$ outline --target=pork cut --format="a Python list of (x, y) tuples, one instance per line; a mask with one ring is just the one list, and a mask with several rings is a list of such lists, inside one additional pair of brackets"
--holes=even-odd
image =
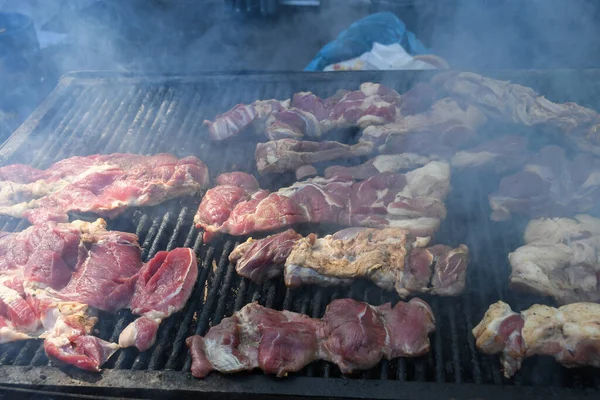
[(122, 213), (129, 207), (155, 205), (175, 197), (194, 194), (207, 186), (209, 182), (208, 169), (202, 161), (194, 157), (179, 159), (169, 154), (160, 154), (152, 156), (116, 154), (68, 158), (53, 164), (45, 170), (40, 170), (24, 165), (12, 165), (0, 168), (0, 214), (8, 215), (18, 218), (26, 218), (33, 223), (51, 220), (59, 222), (68, 222), (68, 212), (91, 213), (112, 218)]
[(485, 354), (499, 354), (505, 378), (510, 378), (519, 370), (524, 359), (535, 355), (552, 356), (561, 364), (568, 368), (588, 366), (600, 367), (600, 304), (590, 303), (575, 303), (556, 308), (544, 305), (535, 304), (528, 309), (519, 313), (514, 312), (507, 303), (500, 301), (490, 306), (481, 322), (473, 330), (477, 348)]
[(291, 229), (265, 238), (256, 240), (250, 239), (236, 247), (229, 258), (236, 266), (236, 271), (241, 275), (260, 285), (267, 279), (283, 274), (286, 286), (295, 287), (307, 284), (315, 284), (323, 286), (349, 284), (357, 279), (367, 279), (387, 290), (395, 290), (402, 298), (418, 293), (429, 293), (437, 295), (458, 295), (464, 290), (469, 255), (467, 247), (462, 245), (455, 249), (442, 245), (427, 247), (430, 241), (430, 237), (415, 237), (405, 230), (396, 228), (373, 229), (369, 228), (348, 228), (318, 239), (313, 233), (304, 238)]
[(555, 146), (546, 146), (531, 158), (521, 171), (502, 179), (498, 190), (489, 196), (489, 200), (492, 211), (491, 219), (497, 221), (507, 220), (514, 216), (523, 216), (536, 218), (543, 217), (568, 217), (580, 213), (587, 213), (599, 210), (600, 200), (600, 162), (588, 154), (579, 154), (572, 160), (567, 159), (562, 148)]
[(411, 115), (403, 115), (390, 123), (370, 126), (364, 129), (358, 141), (370, 143), (381, 152), (389, 154), (412, 153), (425, 155), (434, 154), (443, 155), (452, 154), (457, 150), (473, 144), (477, 138), (477, 130), (487, 122), (487, 118), (475, 107), (471, 106), (463, 107), (450, 98), (445, 98), (435, 102), (430, 109), (422, 113)]
[(402, 96), (392, 89), (376, 83), (362, 83), (358, 91), (340, 91), (328, 98), (322, 99), (310, 92), (295, 93), (292, 98), (284, 101), (272, 100), (259, 100), (247, 105), (239, 104), (229, 111), (216, 116), (214, 121), (204, 120), (212, 140), (222, 140), (233, 137), (251, 127), (258, 133), (263, 134), (271, 140), (287, 138), (299, 140), (323, 138), (326, 133), (335, 129), (354, 127), (364, 127), (392, 122), (401, 115), (408, 115), (424, 111), (431, 105), (435, 93), (431, 86), (424, 83), (418, 84)]
[(323, 286), (348, 284), (359, 278), (369, 280), (385, 290), (395, 291), (403, 298), (419, 293), (426, 293), (448, 296), (460, 294), (464, 290), (469, 254), (467, 247), (463, 245), (456, 248), (438, 244), (427, 248), (430, 237), (420, 238), (412, 236), (409, 231), (396, 228), (373, 229), (363, 228), (352, 228), (317, 239), (314, 235), (298, 240), (285, 261), (284, 278), (287, 286), (296, 287), (307, 284), (315, 284)]
[(335, 363), (344, 374), (374, 367), (383, 358), (390, 360), (399, 357), (418, 357), (427, 353), (430, 347), (429, 334), (435, 330), (435, 320), (431, 308), (426, 302), (416, 298), (406, 302), (398, 302), (393, 308), (389, 302), (378, 307), (350, 299), (338, 299), (330, 303), (322, 319), (314, 319), (304, 315), (288, 311), (277, 311), (263, 307), (256, 303), (249, 304), (211, 328), (205, 336), (191, 336), (186, 341), (192, 357), (192, 375), (202, 379), (214, 370), (224, 373), (232, 373), (259, 368), (269, 374), (275, 374), (279, 377), (298, 371), (313, 361), (324, 360)]
[(178, 248), (169, 252), (165, 251), (158, 252), (153, 258), (140, 269), (132, 298), (129, 306), (133, 314), (141, 316), (124, 329), (119, 338), (119, 346), (124, 347), (134, 346), (140, 351), (144, 351), (150, 348), (155, 342), (158, 329), (161, 322), (184, 307), (191, 294), (198, 275), (197, 261), (195, 253), (189, 248)]
[(367, 143), (360, 143), (352, 145), (348, 145), (333, 141), (323, 141), (319, 142), (307, 141), (300, 141), (293, 139), (279, 139), (281, 140), (271, 141), (264, 143), (258, 143), (256, 147), (255, 158), (259, 174), (278, 173), (289, 171), (296, 171), (296, 179), (303, 179), (307, 174), (302, 172), (306, 166), (311, 166), (316, 163), (341, 159), (345, 160), (367, 155), (373, 152), (373, 147)]
[(563, 218), (549, 218), (532, 220), (528, 225), (525, 232), (525, 244), (509, 254), (508, 258), (512, 269), (510, 277), (510, 284), (512, 288), (536, 293), (552, 297), (561, 304), (586, 301), (593, 302), (600, 302), (600, 219), (583, 214), (577, 215), (575, 219)]
[(390, 227), (404, 228), (421, 236), (431, 236), (437, 229), (441, 220), (446, 217), (446, 210), (443, 202), (450, 188), (450, 169), (447, 163), (433, 162), (405, 174), (384, 173), (375, 175), (363, 181), (355, 182), (350, 177), (337, 175), (329, 179), (318, 177), (299, 182), (274, 192), (259, 189), (255, 178), (250, 175), (238, 172), (220, 175), (217, 186), (208, 190), (201, 203), (195, 218), (196, 227), (204, 229), (204, 241), (210, 241), (214, 235), (226, 233), (237, 236), (278, 229), (301, 223), (327, 223), (345, 226)]
[(600, 119), (596, 111), (581, 106), (573, 102), (561, 103), (555, 103), (538, 94), (531, 88), (505, 81), (498, 80), (467, 72), (448, 72), (439, 74), (432, 79), (432, 83), (435, 87), (445, 91), (452, 97), (477, 107), (491, 119), (528, 126), (539, 126), (543, 128), (543, 132), (560, 132), (579, 150), (585, 152), (600, 153)]
[[(90, 334), (97, 321), (96, 310), (113, 312), (130, 307), (135, 314), (152, 317), (157, 329), (160, 319), (181, 308), (191, 293), (190, 282), (197, 274), (196, 258), (191, 256), (189, 249), (176, 249), (166, 254), (162, 252), (146, 264), (142, 263), (136, 234), (106, 230), (106, 221), (99, 219), (93, 223), (76, 221), (69, 224), (50, 221), (32, 226), (19, 233), (0, 232), (0, 343), (44, 337), (44, 349), (53, 359), (95, 372), (120, 347), (115, 343), (109, 343)], [(147, 346), (153, 339), (146, 330), (133, 339), (133, 343)], [(154, 288), (156, 283), (161, 284), (159, 289)], [(147, 294), (151, 290), (158, 295)], [(146, 307), (138, 306), (143, 301)]]

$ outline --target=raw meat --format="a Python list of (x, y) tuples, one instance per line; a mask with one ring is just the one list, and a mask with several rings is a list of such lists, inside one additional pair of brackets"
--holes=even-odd
[(178, 248), (169, 252), (165, 251), (158, 252), (152, 259), (141, 268), (138, 275), (134, 293), (130, 303), (131, 312), (141, 316), (123, 331), (119, 338), (119, 346), (124, 347), (135, 346), (141, 351), (145, 351), (153, 345), (156, 339), (156, 335), (161, 321), (183, 308), (191, 294), (198, 275), (197, 261), (196, 256), (192, 249), (186, 248)]
[(222, 373), (232, 373), (259, 368), (265, 372), (281, 377), (301, 369), (313, 361), (321, 359), (335, 363), (344, 374), (376, 366), (382, 358), (389, 359), (400, 357), (416, 357), (426, 354), (430, 349), (429, 334), (435, 330), (435, 320), (430, 306), (422, 300), (415, 298), (406, 303), (400, 302), (393, 308), (387, 303), (377, 307), (350, 299), (335, 300), (329, 304), (322, 319), (315, 319), (288, 311), (277, 311), (263, 307), (256, 303), (248, 304), (232, 316), (221, 321), (219, 325), (213, 326), (204, 337), (198, 335), (189, 337), (186, 342), (192, 356), (192, 375), (202, 379), (214, 369)]
[(285, 231), (262, 239), (254, 240), (251, 238), (239, 245), (232, 251), (229, 257), (230, 261), (236, 264), (236, 270), (239, 275), (249, 278), (255, 283), (260, 284), (273, 277), (280, 275), (285, 262), (294, 245), (303, 236), (291, 229)]
[(513, 312), (508, 304), (500, 301), (489, 307), (483, 319), (473, 330), (476, 341), (477, 348), (485, 354), (499, 354), (505, 378), (511, 378), (520, 368), (524, 358), (536, 355), (551, 356), (563, 365), (569, 368), (588, 366), (600, 367), (600, 304), (588, 303), (575, 303), (556, 308), (537, 304), (519, 313)]
[(517, 249), (508, 256), (512, 269), (510, 277), (510, 284), (512, 288), (533, 292), (552, 297), (562, 304), (585, 301), (596, 302), (600, 301), (600, 219), (594, 218), (588, 215), (577, 215), (575, 219), (561, 218), (552, 218), (532, 220), (528, 225), (525, 234), (525, 245)]
[(6, 178), (0, 182), (0, 213), (18, 218), (26, 218), (33, 223), (37, 223), (52, 220), (59, 222), (68, 222), (68, 212), (92, 213), (112, 218), (122, 213), (129, 207), (155, 205), (172, 198), (193, 194), (206, 187), (210, 181), (206, 164), (194, 157), (179, 159), (169, 154), (161, 154), (150, 156), (127, 154), (111, 154), (69, 158), (51, 165), (47, 170), (38, 170), (28, 166), (14, 165), (0, 168), (0, 176)]
[(206, 120), (203, 122), (208, 128), (209, 134), (213, 140), (223, 140), (236, 135), (252, 125), (259, 127), (271, 113), (289, 108), (290, 100), (283, 101), (273, 100), (266, 100), (262, 101), (256, 101), (249, 105), (239, 104), (232, 109), (225, 113), (217, 115), (214, 122)]
[(128, 232), (106, 231), (106, 221), (99, 219), (93, 223), (78, 221), (69, 224), (50, 221), (32, 226), (23, 231), (14, 233), (0, 232), (0, 343), (36, 338), (45, 338), (44, 346), (49, 356), (60, 361), (95, 372), (120, 346), (89, 335), (97, 321), (95, 309), (113, 312), (130, 307), (134, 313), (150, 318), (154, 327), (145, 320), (138, 322), (131, 343), (146, 348), (152, 345), (154, 336), (149, 336), (149, 328), (154, 328), (154, 335), (160, 321), (181, 308), (189, 296), (197, 274), (196, 257), (190, 249), (176, 249), (169, 252), (161, 252), (146, 264), (142, 265), (137, 236)]
[(536, 93), (533, 89), (523, 86), (482, 76), (474, 73), (463, 72), (459, 73), (451, 72), (439, 74), (432, 79), (434, 86), (441, 88), (453, 97), (467, 102), (477, 107), (491, 119), (530, 126), (542, 126), (545, 132), (557, 131), (565, 135), (568, 140), (579, 150), (585, 152), (600, 153), (600, 118), (595, 111), (571, 102), (563, 103), (555, 103)]
[(450, 188), (450, 169), (447, 163), (431, 162), (423, 167), (404, 174), (384, 173), (375, 175), (361, 182), (355, 182), (349, 177), (337, 175), (329, 179), (319, 177), (296, 183), (273, 193), (258, 189), (256, 181), (251, 175), (240, 173), (226, 174), (219, 178), (219, 185), (209, 190), (204, 197), (195, 218), (196, 227), (204, 229), (204, 241), (210, 241), (215, 234), (226, 233), (237, 236), (273, 230), (301, 223), (327, 223), (349, 226), (384, 227), (388, 226), (408, 229), (416, 235), (431, 236), (437, 229), (441, 219), (445, 218), (446, 210), (443, 201)]
[[(260, 174), (273, 173), (279, 173), (289, 171), (295, 171), (306, 166), (321, 162), (342, 159), (350, 159), (371, 154), (373, 149), (371, 145), (367, 143), (360, 143), (353, 145), (348, 145), (333, 141), (311, 142), (313, 141), (300, 141), (293, 139), (279, 139), (281, 140), (271, 141), (264, 143), (258, 143), (256, 148), (255, 157), (258, 171)], [(299, 175), (305, 175), (301, 173)]]
[(567, 159), (562, 148), (555, 146), (546, 146), (530, 159), (520, 172), (506, 177), (501, 180), (498, 191), (489, 195), (489, 200), (492, 211), (491, 219), (495, 221), (507, 220), (514, 216), (522, 215), (535, 218), (544, 217), (565, 217), (597, 210), (600, 203), (600, 162), (588, 154), (579, 154), (571, 161)]

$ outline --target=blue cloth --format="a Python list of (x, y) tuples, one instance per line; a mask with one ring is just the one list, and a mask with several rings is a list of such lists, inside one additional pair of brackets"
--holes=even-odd
[(395, 15), (389, 12), (382, 12), (370, 15), (355, 22), (347, 29), (339, 34), (337, 38), (324, 46), (313, 60), (305, 67), (304, 71), (321, 71), (328, 65), (355, 58), (372, 49), (373, 43), (377, 42), (386, 45), (398, 43), (411, 55), (426, 54), (430, 51), (417, 39), (414, 33), (408, 31), (404, 23)]

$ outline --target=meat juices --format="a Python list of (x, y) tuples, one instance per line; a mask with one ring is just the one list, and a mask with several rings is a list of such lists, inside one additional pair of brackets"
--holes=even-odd
[(283, 274), (286, 285), (290, 287), (312, 284), (323, 286), (338, 285), (346, 285), (360, 278), (369, 280), (386, 290), (394, 290), (403, 298), (415, 293), (429, 293), (437, 295), (459, 295), (464, 288), (469, 255), (467, 247), (462, 245), (455, 249), (442, 245), (427, 247), (430, 237), (415, 237), (405, 230), (396, 228), (373, 229), (365, 228), (349, 228), (318, 239), (314, 233), (305, 238), (290, 229), (284, 232), (256, 240), (250, 239), (236, 247), (229, 257), (230, 261), (236, 263), (236, 271), (242, 276), (246, 277), (259, 284), (270, 278)]
[[(97, 321), (94, 309), (115, 312), (124, 308), (133, 308), (132, 312), (153, 317), (157, 329), (161, 316), (177, 311), (184, 305), (191, 291), (188, 287), (197, 274), (195, 254), (191, 259), (190, 249), (176, 249), (170, 252), (161, 252), (146, 264), (142, 264), (136, 234), (106, 230), (106, 222), (100, 219), (93, 223), (76, 221), (69, 224), (52, 222), (34, 225), (20, 232), (0, 234), (0, 343), (44, 337), (44, 347), (49, 357), (91, 371), (98, 371), (103, 363), (120, 347), (90, 335)], [(152, 282), (164, 282), (163, 277), (178, 277), (155, 292), (164, 294), (164, 290), (169, 290), (178, 295), (159, 297), (143, 294), (152, 289)], [(155, 338), (146, 330), (133, 332), (132, 344), (149, 347)], [(156, 263), (171, 264), (162, 268), (155, 268)], [(143, 301), (146, 308), (140, 310), (136, 305)], [(182, 275), (181, 270), (189, 271)]]
[(393, 308), (389, 302), (378, 307), (348, 299), (335, 300), (329, 304), (322, 319), (317, 319), (288, 311), (277, 311), (263, 307), (256, 303), (248, 304), (232, 316), (222, 320), (220, 324), (212, 327), (204, 337), (196, 335), (188, 338), (186, 342), (192, 356), (192, 375), (202, 379), (214, 369), (222, 373), (232, 373), (259, 368), (265, 372), (281, 377), (301, 369), (313, 361), (324, 360), (335, 363), (344, 374), (374, 367), (382, 358), (417, 357), (426, 354), (430, 349), (429, 334), (435, 330), (435, 321), (431, 308), (426, 302), (416, 298), (406, 302), (399, 302)]
[(441, 221), (446, 215), (444, 200), (450, 188), (450, 169), (447, 163), (431, 162), (423, 167), (404, 174), (384, 173), (375, 175), (363, 181), (355, 182), (349, 177), (337, 175), (329, 179), (319, 177), (296, 183), (273, 193), (258, 188), (258, 184), (253, 176), (239, 172), (223, 174), (217, 179), (218, 186), (208, 190), (201, 203), (194, 220), (196, 227), (204, 229), (204, 241), (210, 241), (215, 234), (226, 233), (237, 236), (283, 228), (302, 223), (327, 223), (345, 226), (361, 226), (377, 228), (394, 227), (407, 229), (419, 236), (431, 236), (437, 229)]
[(194, 194), (208, 185), (209, 181), (208, 170), (205, 164), (194, 156), (179, 159), (169, 154), (160, 154), (152, 156), (116, 153), (108, 155), (95, 155), (83, 157), (73, 157), (59, 161), (45, 170), (40, 170), (24, 165), (11, 165), (0, 168), (0, 214), (27, 219), (33, 223), (41, 223), (47, 221), (68, 222), (68, 212), (92, 213), (97, 215), (112, 218), (121, 214), (129, 207), (155, 205), (175, 197)]
[(485, 354), (499, 354), (505, 378), (511, 378), (520, 368), (524, 358), (536, 355), (552, 356), (560, 363), (569, 368), (587, 366), (600, 367), (600, 304), (590, 303), (575, 303), (556, 308), (537, 304), (520, 313), (513, 312), (508, 304), (500, 301), (489, 307), (483, 319), (473, 330), (477, 348)]

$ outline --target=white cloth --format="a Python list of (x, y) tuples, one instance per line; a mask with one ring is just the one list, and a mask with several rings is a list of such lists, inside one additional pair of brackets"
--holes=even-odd
[(374, 43), (371, 51), (364, 53), (360, 56), (349, 60), (327, 66), (323, 71), (356, 70), (410, 70), (437, 69), (432, 65), (421, 60), (416, 60), (409, 54), (405, 50), (400, 44), (396, 43), (389, 45), (383, 45), (379, 43)]

